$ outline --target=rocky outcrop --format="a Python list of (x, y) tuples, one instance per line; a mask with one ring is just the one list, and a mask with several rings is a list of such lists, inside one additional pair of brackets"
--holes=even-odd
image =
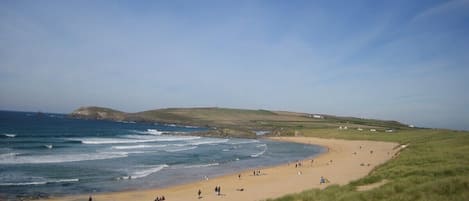
[(81, 107), (78, 109), (72, 112), (70, 115), (75, 118), (88, 119), (105, 120), (109, 120), (122, 121), (126, 119), (126, 113), (119, 111), (107, 108), (90, 106), (92, 107)]

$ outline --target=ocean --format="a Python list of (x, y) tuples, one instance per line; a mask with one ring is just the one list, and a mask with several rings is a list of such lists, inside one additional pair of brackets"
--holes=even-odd
[(247, 169), (269, 166), (290, 162), (316, 155), (325, 151), (324, 147), (259, 139), (239, 139), (235, 138), (225, 139), (194, 136), (190, 133), (212, 129), (180, 125), (72, 119), (63, 114), (55, 114), (0, 111), (0, 200), (13, 200), (25, 197), (52, 196), (105, 192), (161, 187), (209, 178)]

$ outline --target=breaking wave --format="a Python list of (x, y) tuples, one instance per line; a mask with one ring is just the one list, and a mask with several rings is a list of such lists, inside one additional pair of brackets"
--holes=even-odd
[(229, 142), (229, 144), (233, 145), (242, 144), (258, 143), (260, 141), (258, 140), (241, 140), (243, 141), (236, 140), (238, 141)]
[(199, 168), (206, 167), (217, 166), (220, 164), (218, 163), (212, 163), (208, 164), (200, 164), (192, 165), (184, 166), (184, 168)]
[(111, 149), (118, 149), (122, 150), (131, 149), (137, 149), (154, 148), (160, 148), (168, 146), (166, 145), (131, 145), (129, 146), (112, 146)]
[(208, 139), (210, 140), (205, 140), (197, 141), (189, 143), (191, 145), (195, 145), (212, 144), (216, 144), (225, 143), (229, 141), (229, 139)]
[(148, 130), (144, 131), (133, 130), (133, 132), (140, 134), (156, 135), (158, 135), (158, 136), (164, 133), (161, 131), (156, 130), (158, 129), (146, 129)]
[(17, 136), (16, 134), (4, 133), (3, 135), (6, 137), (13, 138)]
[(96, 137), (84, 138), (73, 138), (67, 139), (73, 141), (78, 141), (83, 144), (121, 144), (142, 143), (148, 142), (169, 141), (185, 141), (197, 139), (200, 139), (200, 137), (194, 136), (145, 136), (131, 135), (127, 135), (126, 138), (100, 138)]
[(258, 147), (264, 147), (264, 149), (262, 151), (255, 154), (249, 155), (252, 157), (258, 157), (264, 154), (267, 150), (267, 146), (266, 144), (263, 144), (255, 146)]
[(17, 153), (1, 154), (0, 157), (0, 164), (30, 164), (53, 163), (75, 162), (79, 161), (98, 160), (116, 158), (120, 158), (129, 156), (127, 152), (104, 152), (100, 153), (80, 154), (72, 154), (64, 155), (66, 154), (58, 155), (21, 155)]
[(164, 151), (168, 152), (177, 152), (190, 150), (198, 148), (197, 146), (193, 146), (189, 147), (184, 147), (180, 148), (168, 149)]
[(66, 183), (77, 182), (80, 180), (78, 179), (56, 179), (58, 180), (53, 180), (37, 181), (27, 182), (9, 183), (0, 183), (0, 186), (17, 186), (34, 185), (41, 185), (55, 183)]
[(162, 165), (143, 166), (138, 167), (136, 171), (132, 172), (130, 175), (119, 178), (117, 179), (136, 179), (145, 177), (162, 170), (165, 168), (169, 167), (168, 165), (164, 164)]

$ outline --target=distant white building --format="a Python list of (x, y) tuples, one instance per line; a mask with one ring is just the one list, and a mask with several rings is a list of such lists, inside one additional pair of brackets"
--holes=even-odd
[(322, 119), (323, 117), (323, 116), (315, 114), (311, 117), (318, 119)]
[(388, 129), (384, 132), (391, 133), (395, 131), (392, 129)]
[(414, 125), (409, 125), (410, 128), (414, 128)]
[(363, 131), (363, 129), (361, 128), (357, 128), (358, 131)]
[(370, 129), (371, 132), (376, 132), (376, 129)]

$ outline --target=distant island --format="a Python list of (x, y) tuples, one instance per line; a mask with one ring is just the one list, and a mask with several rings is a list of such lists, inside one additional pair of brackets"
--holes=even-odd
[(225, 137), (233, 137), (256, 138), (257, 136), (266, 134), (276, 136), (281, 135), (286, 136), (301, 135), (299, 130), (304, 129), (329, 129), (334, 128), (347, 130), (350, 129), (362, 130), (373, 132), (393, 132), (405, 129), (409, 129), (409, 125), (404, 124), (397, 121), (389, 121), (348, 117), (340, 117), (331, 115), (303, 113), (282, 111), (256, 110), (224, 108), (213, 107), (199, 108), (173, 108), (157, 109), (134, 113), (128, 113), (108, 108), (102, 107), (91, 106), (89, 107), (81, 107), (70, 114), (72, 118), (103, 120), (131, 122), (156, 123), (171, 124), (194, 126), (208, 127), (213, 129), (207, 132), (200, 133), (199, 135)]

